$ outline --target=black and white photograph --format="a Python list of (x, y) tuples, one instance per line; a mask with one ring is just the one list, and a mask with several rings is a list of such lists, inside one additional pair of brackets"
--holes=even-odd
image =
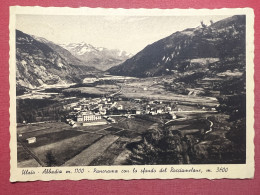
[[(187, 165), (236, 165), (240, 164), (245, 165), (248, 161), (247, 139), (253, 130), (248, 122), (247, 108), (248, 90), (247, 70), (250, 66), (252, 70), (254, 65), (248, 65), (247, 46), (247, 15), (229, 12), (213, 15), (209, 10), (209, 14), (177, 15), (125, 14), (92, 15), (76, 14), (16, 14), (14, 31), (15, 63), (15, 122), (16, 168), (85, 167), (93, 167), (108, 166), (112, 168), (118, 166), (163, 165), (182, 165), (183, 170)], [(223, 172), (227, 172), (224, 167)]]

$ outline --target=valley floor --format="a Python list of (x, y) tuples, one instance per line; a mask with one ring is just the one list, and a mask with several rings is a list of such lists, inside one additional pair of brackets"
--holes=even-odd
[[(162, 125), (175, 132), (180, 132), (182, 138), (191, 137), (196, 142), (192, 145), (197, 149), (201, 158), (207, 158), (211, 155), (208, 149), (221, 150), (220, 145), (233, 146), (226, 136), (229, 126), (227, 121), (229, 116), (223, 113), (216, 112), (216, 108), (220, 105), (218, 101), (214, 96), (201, 96), (185, 94), (179, 94), (165, 89), (165, 82), (172, 82), (170, 77), (157, 77), (142, 79), (132, 78), (122, 81), (114, 81), (111, 83), (102, 83), (95, 87), (87, 85), (77, 87), (73, 86), (60, 90), (54, 89), (50, 91), (41, 90), (36, 92), (32, 92), (33, 97), (26, 93), (27, 99), (18, 98), (18, 113), (23, 117), (33, 112), (38, 115), (35, 122), (25, 123), (19, 123), (17, 129), (18, 167), (57, 166), (84, 166), (117, 165), (127, 164), (130, 156), (132, 155), (132, 144), (141, 143), (143, 134), (148, 130), (155, 129)], [(107, 124), (94, 126), (79, 126), (73, 127), (64, 122), (59, 122), (63, 116), (71, 114), (71, 109), (75, 109), (84, 98), (90, 101), (97, 99), (102, 99), (104, 95), (110, 98), (118, 97), (115, 105), (123, 107), (128, 112), (132, 109), (146, 109), (137, 114), (115, 114), (111, 113), (106, 115), (113, 117), (114, 122), (107, 122)], [(196, 159), (201, 163), (240, 163), (240, 161), (225, 159), (221, 156), (217, 156), (213, 162)], [(172, 111), (177, 118), (167, 118), (164, 114), (157, 113), (154, 116), (153, 110), (165, 109), (171, 107)], [(27, 110), (29, 105), (43, 106), (31, 111)], [(29, 143), (28, 139), (33, 138), (37, 139), (33, 143)], [(66, 97), (62, 92), (65, 91)], [(150, 113), (147, 112), (149, 107)], [(74, 107), (69, 107), (74, 104)]]

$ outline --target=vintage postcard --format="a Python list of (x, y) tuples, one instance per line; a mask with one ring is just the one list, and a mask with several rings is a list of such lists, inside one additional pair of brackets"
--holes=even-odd
[(183, 178), (236, 179), (254, 178), (254, 79), (254, 11), (249, 8), (227, 9), (127, 9), (35, 7), (23, 7), (15, 6), (10, 8), (10, 116), (11, 182), (43, 180), (118, 179), (166, 179)]

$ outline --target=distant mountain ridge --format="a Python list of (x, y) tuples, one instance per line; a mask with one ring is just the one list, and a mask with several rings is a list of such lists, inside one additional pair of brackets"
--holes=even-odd
[(101, 70), (106, 70), (125, 61), (127, 59), (133, 56), (125, 51), (120, 50), (116, 49), (109, 49), (102, 47), (94, 47), (93, 45), (85, 43), (86, 42), (82, 42), (80, 43), (61, 44), (59, 45), (69, 51), (75, 56), (86, 63), (86, 65), (95, 67)]
[(86, 64), (86, 63), (77, 58), (73, 55), (70, 52), (59, 45), (54, 43), (53, 42), (46, 39), (42, 37), (39, 37), (32, 35), (33, 38), (38, 41), (49, 46), (52, 49), (60, 54), (61, 56), (62, 57), (67, 60), (68, 63), (74, 65), (80, 65), (85, 66)]
[(158, 76), (168, 74), (173, 74), (176, 72), (182, 72), (192, 68), (194, 64), (212, 63), (224, 58), (233, 57), (245, 53), (245, 16), (241, 15), (242, 16), (237, 15), (217, 22), (207, 26), (202, 23), (201, 27), (193, 28), (189, 28), (180, 32), (176, 32), (171, 35), (149, 45), (131, 58), (119, 65), (111, 68), (108, 71), (112, 74), (126, 76), (145, 77)]
[(93, 67), (85, 66), (83, 62), (75, 57), (70, 52), (55, 44), (43, 38), (39, 38), (31, 36), (20, 31), (16, 29), (16, 84), (17, 88), (33, 88), (38, 87), (43, 85), (60, 84), (66, 84), (76, 82), (78, 82), (82, 79), (84, 79), (85, 75), (91, 74), (95, 74), (99, 71)]

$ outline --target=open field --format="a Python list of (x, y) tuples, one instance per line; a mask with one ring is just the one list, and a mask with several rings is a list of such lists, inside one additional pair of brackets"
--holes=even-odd
[[(43, 123), (32, 125), (28, 125), (29, 128), (23, 127), (22, 132), (28, 132), (22, 134), (24, 135), (18, 139), (31, 150), (31, 152), (37, 156), (42, 162), (48, 164), (48, 160), (47, 153), (51, 153), (55, 160), (54, 164), (59, 165), (63, 164), (64, 162), (73, 157), (79, 153), (90, 145), (95, 141), (103, 135), (97, 134), (84, 132), (82, 131), (78, 131), (74, 129), (67, 124), (57, 122), (59, 123), (44, 123), (47, 127), (46, 129), (42, 128)], [(32, 158), (23, 148), (18, 141), (18, 162), (21, 162), (32, 159)], [(32, 136), (36, 137), (36, 143), (28, 144), (25, 139)], [(35, 130), (32, 130), (34, 126)]]
[(125, 138), (121, 137), (117, 140), (110, 146), (104, 151), (104, 153), (95, 159), (89, 164), (90, 166), (107, 165), (114, 165), (114, 161), (125, 149), (126, 144), (128, 144), (131, 140), (129, 138)]
[(138, 136), (140, 136), (140, 134), (134, 131), (127, 130), (124, 130), (120, 131), (114, 134), (119, 136), (121, 137), (124, 137), (132, 139)]
[(108, 128), (104, 130), (111, 132), (109, 133), (114, 133), (120, 131), (121, 131), (121, 129), (112, 127)]
[(104, 95), (113, 93), (117, 92), (120, 88), (116, 85), (97, 85), (99, 86), (91, 87), (84, 87), (72, 88), (63, 90), (64, 93), (76, 93), (87, 94), (100, 95)]
[(41, 123), (29, 124), (23, 125), (19, 125), (17, 128), (17, 133), (20, 133), (25, 135), (31, 133), (38, 136), (38, 135), (43, 134), (50, 132), (59, 131), (66, 129), (67, 129), (71, 128), (66, 124), (62, 122), (54, 122), (56, 123), (48, 122), (45, 122)]
[(136, 132), (141, 133), (147, 130), (154, 122), (148, 121), (149, 120), (145, 120), (138, 118), (124, 118), (124, 120), (119, 120), (119, 122), (114, 124), (110, 124), (114, 127), (120, 129), (124, 129), (136, 131)]
[(65, 134), (71, 131), (79, 130), (85, 132), (95, 132), (109, 127), (109, 125), (105, 125), (89, 126), (74, 127), (74, 128), (63, 122), (46, 122), (42, 123), (39, 123), (23, 125), (18, 126), (17, 130), (18, 134), (22, 134), (22, 138), (20, 139), (24, 140), (30, 137), (41, 137), (45, 135), (50, 134), (51, 137), (52, 135), (52, 133), (57, 133), (61, 131), (66, 131)]
[(55, 160), (54, 164), (59, 165), (63, 164), (65, 162), (81, 152), (83, 150), (89, 146), (94, 142), (101, 137), (101, 135), (93, 134), (86, 134), (88, 133), (74, 137), (70, 138), (46, 145), (40, 146), (41, 147), (32, 148), (33, 153), (40, 159), (44, 162), (46, 163), (48, 162), (47, 155), (48, 152), (51, 152), (55, 159)]
[[(48, 156), (50, 152), (53, 159), (54, 157), (53, 163), (58, 166), (63, 164), (80, 165), (75, 162), (83, 164), (88, 164), (97, 158), (94, 164), (106, 161), (102, 157), (105, 150), (113, 143), (113, 147), (118, 155), (122, 151), (123, 151), (126, 144), (132, 139), (138, 136), (153, 124), (152, 122), (137, 118), (133, 118), (117, 117), (116, 120), (121, 122), (108, 125), (86, 127), (80, 126), (82, 127), (71, 128), (68, 124), (59, 122), (30, 124), (18, 127), (19, 132), (23, 132), (19, 140), (29, 148), (33, 154), (37, 156), (39, 160), (48, 165), (49, 161)], [(22, 146), (19, 143), (18, 152), (18, 159), (22, 166), (28, 166), (29, 160), (34, 164), (34, 159), (24, 151)], [(36, 143), (28, 144), (26, 140), (29, 137), (36, 137)], [(116, 158), (115, 152), (111, 157)], [(90, 156), (86, 162), (86, 155)], [(105, 155), (109, 156), (108, 151)], [(119, 138), (118, 142), (114, 142)]]
[(86, 166), (90, 164), (93, 160), (102, 155), (105, 150), (114, 142), (120, 137), (112, 135), (108, 135), (104, 137), (97, 142), (93, 144), (89, 147), (83, 151), (73, 158), (67, 161), (63, 166)]
[[(54, 132), (43, 134), (37, 136), (37, 142), (29, 145), (31, 148), (35, 148), (37, 147), (46, 145), (70, 138), (72, 138), (83, 134), (83, 132), (70, 130), (66, 130), (64, 131)], [(27, 142), (27, 140), (23, 140), (24, 144), (28, 143)]]
[(209, 106), (213, 107), (218, 105), (218, 101), (215, 97), (197, 96), (181, 95), (176, 92), (176, 93), (169, 91), (167, 91), (164, 85), (165, 81), (166, 83), (170, 83), (173, 81), (173, 77), (167, 77), (163, 78), (159, 77), (156, 77), (152, 78), (148, 78), (136, 80), (132, 80), (124, 83), (124, 85), (121, 85), (122, 89), (120, 95), (123, 97), (132, 98), (136, 98), (152, 100), (156, 100), (175, 101), (179, 102), (181, 104), (195, 105), (199, 104), (205, 106)]
[(179, 104), (196, 105), (201, 105), (205, 106), (214, 107), (218, 106), (219, 104), (216, 98), (211, 97), (207, 97), (191, 96), (193, 97), (186, 95), (180, 95), (165, 91), (160, 93), (159, 92), (151, 91), (144, 91), (146, 92), (140, 91), (130, 92), (128, 91), (130, 90), (126, 89), (127, 92), (121, 92), (125, 95), (122, 95), (129, 98), (144, 98), (149, 97), (147, 98), (151, 100), (155, 100), (174, 101), (179, 102)]

